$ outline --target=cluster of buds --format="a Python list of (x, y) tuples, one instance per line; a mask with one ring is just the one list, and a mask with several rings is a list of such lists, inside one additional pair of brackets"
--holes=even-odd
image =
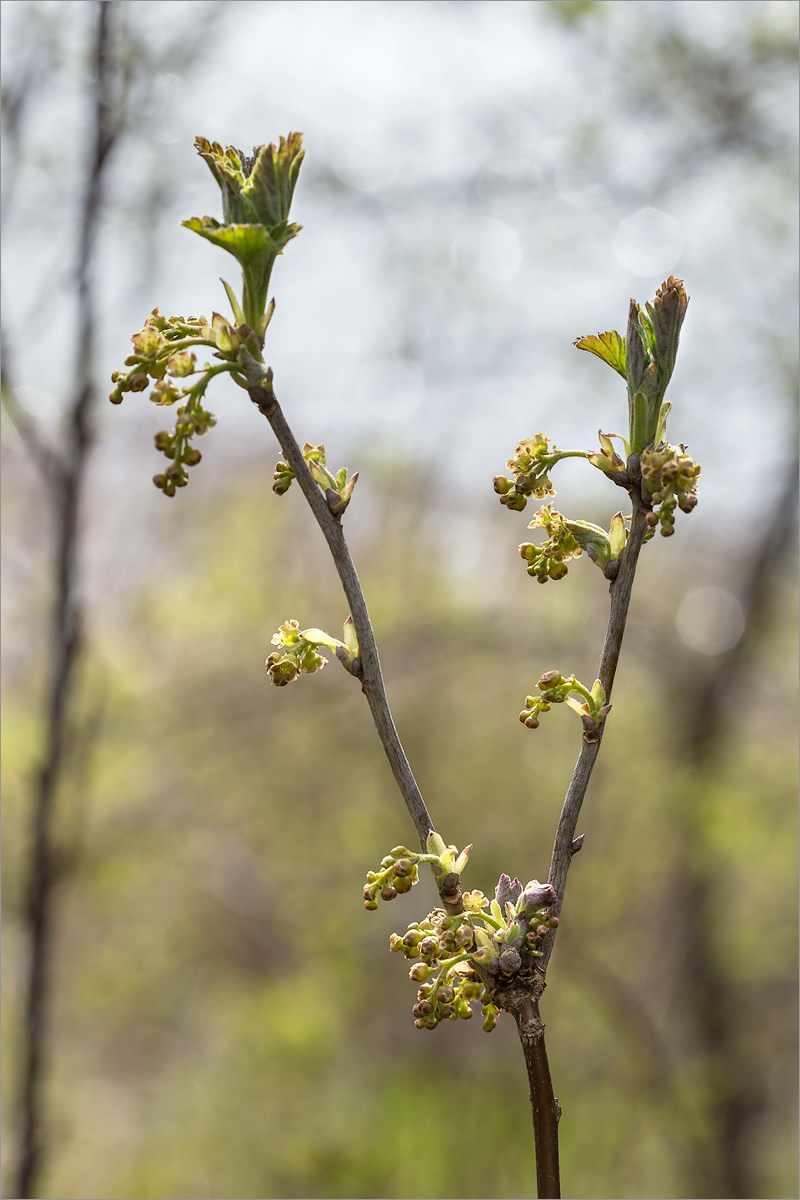
[(270, 641), (281, 649), (270, 654), (266, 660), (265, 668), (275, 686), (284, 686), (298, 678), (303, 673), (311, 673), (323, 669), (329, 660), (317, 652), (320, 646), (331, 650), (349, 673), (361, 678), (361, 663), (358, 643), (352, 618), (348, 617), (344, 625), (343, 640), (339, 640), (316, 628), (300, 630), (297, 620), (286, 620)]
[(548, 538), (540, 547), (533, 543), (524, 543), (519, 546), (519, 553), (526, 562), (529, 575), (544, 583), (551, 579), (562, 579), (568, 572), (566, 561), (572, 557), (579, 557), (584, 551), (609, 579), (615, 578), (627, 536), (627, 531), (623, 516), (620, 512), (613, 517), (609, 533), (591, 522), (569, 520), (548, 504), (540, 508), (528, 528), (544, 528)]
[(683, 445), (673, 446), (668, 443), (662, 443), (652, 449), (645, 450), (641, 458), (641, 469), (644, 482), (655, 508), (646, 515), (651, 537), (660, 523), (662, 536), (670, 536), (674, 531), (675, 510), (677, 506), (685, 513), (691, 512), (697, 503), (697, 483), (701, 468), (687, 453)]
[[(492, 902), (479, 890), (462, 894), (463, 913), (448, 915), (443, 909), (435, 909), (423, 921), (410, 924), (404, 935), (392, 934), (389, 947), (413, 962), (409, 972), (410, 978), (421, 985), (413, 1012), (417, 1028), (433, 1029), (443, 1020), (469, 1019), (472, 1015), (472, 1004), (479, 1001), (487, 1033), (495, 1027), (499, 1010), (498, 997), (530, 960), (541, 955), (540, 943), (549, 930), (557, 926), (558, 919), (550, 914), (557, 897), (553, 888), (533, 880), (524, 888), (518, 880), (502, 874)], [(485, 983), (487, 976), (494, 977), (494, 982)]]
[(378, 909), (378, 897), (385, 901), (391, 901), (399, 894), (406, 894), (419, 881), (418, 868), (421, 854), (413, 852), (404, 846), (398, 846), (382, 859), (379, 871), (367, 872), (367, 882), (363, 890), (364, 906), (368, 911)]
[(391, 934), (390, 950), (402, 953), (408, 960), (414, 960), (409, 972), (409, 977), (420, 985), (412, 1012), (418, 1029), (435, 1029), (442, 1020), (472, 1019), (473, 1014), (472, 1003), (480, 1001), (484, 1018), (484, 1029), (488, 1032), (495, 1026), (498, 1012), (484, 986), (470, 964), (470, 957), (475, 947), (475, 935), (470, 923), (461, 916), (449, 917), (443, 909), (434, 909), (423, 921), (410, 924), (405, 935)]
[(548, 473), (561, 454), (558, 450), (550, 448), (549, 439), (541, 432), (532, 437), (524, 439), (519, 443), (514, 454), (507, 462), (507, 466), (514, 474), (513, 481), (502, 475), (493, 478), (494, 491), (500, 496), (500, 503), (512, 510), (521, 511), (525, 508), (529, 496), (542, 499), (546, 496), (555, 494)]
[(369, 871), (363, 893), (365, 909), (376, 910), (378, 897), (388, 902), (398, 895), (409, 891), (418, 880), (418, 863), (430, 865), (436, 878), (440, 880), (447, 879), (455, 884), (466, 866), (472, 846), (468, 846), (460, 853), (455, 845), (448, 846), (437, 832), (431, 830), (427, 839), (425, 852), (413, 852), (404, 846), (396, 847), (382, 861), (379, 871)]
[[(213, 313), (211, 324), (203, 317), (164, 317), (156, 307), (149, 315), (142, 330), (132, 336), (134, 351), (124, 362), (131, 369), (112, 373), (112, 381), (116, 386), (108, 399), (118, 405), (126, 392), (144, 391), (154, 381), (149, 398), (156, 406), (169, 407), (183, 400), (173, 432), (161, 431), (155, 435), (155, 447), (171, 461), (165, 473), (154, 475), (153, 483), (169, 496), (188, 482), (187, 468), (201, 462), (200, 452), (189, 444), (194, 436), (203, 434), (217, 422), (212, 414), (203, 407), (201, 402), (212, 377), (226, 371), (244, 388), (261, 380), (264, 373), (259, 341), (247, 325), (234, 326), (218, 313)], [(199, 370), (193, 347), (208, 347), (222, 364), (207, 364)], [(174, 381), (197, 377), (191, 385)]]
[(164, 491), (166, 495), (174, 495), (176, 488), (185, 486), (188, 481), (187, 468), (197, 465), (201, 460), (201, 452), (190, 444), (192, 437), (203, 434), (216, 423), (214, 416), (202, 407), (199, 401), (195, 400), (178, 408), (175, 428), (171, 434), (164, 430), (156, 434), (154, 438), (155, 448), (162, 453), (171, 463), (164, 473), (159, 473), (152, 478), (155, 486)]
[(525, 706), (518, 719), (529, 728), (539, 728), (539, 714), (548, 711), (553, 704), (565, 703), (581, 717), (586, 741), (597, 740), (599, 730), (612, 706), (606, 703), (606, 692), (598, 679), (590, 690), (572, 675), (565, 678), (559, 671), (553, 670), (544, 673), (536, 685), (541, 695), (526, 697)]
[(151, 401), (159, 405), (172, 405), (186, 394), (185, 390), (170, 383), (165, 377), (182, 378), (194, 373), (196, 358), (188, 349), (193, 346), (213, 346), (210, 327), (205, 317), (183, 319), (182, 315), (165, 318), (156, 307), (146, 319), (143, 329), (130, 337), (135, 349), (125, 360), (128, 371), (114, 371), (110, 379), (116, 386), (109, 396), (110, 403), (120, 404), (125, 393), (145, 391), (150, 385), (150, 379), (157, 381), (150, 395)]
[[(357, 472), (348, 479), (346, 468), (341, 468), (335, 476), (326, 466), (326, 453), (324, 444), (315, 446), (309, 443), (305, 443), (302, 450), (303, 456), (315, 481), (323, 492), (331, 512), (336, 516), (341, 516), (349, 503), (359, 476)], [(291, 467), (285, 461), (279, 461), (275, 468), (273, 490), (279, 496), (287, 492), (295, 477)]]

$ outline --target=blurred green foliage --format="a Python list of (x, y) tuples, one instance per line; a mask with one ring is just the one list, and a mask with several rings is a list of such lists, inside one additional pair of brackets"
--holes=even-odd
[[(458, 439), (487, 442), (509, 422), (495, 471), (521, 435), (595, 415), (596, 383), (582, 412), (551, 351), (632, 290), (607, 247), (617, 223), (644, 203), (674, 214), (687, 234), (681, 267), (695, 296), (680, 416), (707, 471), (702, 506), (672, 541), (646, 549), (604, 745), (580, 827), (587, 840), (573, 867), (543, 1010), (558, 1098), (565, 1192), (582, 1197), (797, 1196), (795, 562), (774, 559), (757, 584), (767, 602), (729, 653), (706, 658), (680, 644), (674, 617), (688, 591), (709, 583), (744, 594), (765, 536), (763, 489), (777, 480), (776, 453), (797, 440), (785, 400), (793, 385), (795, 272), (796, 4), (339, 5), (336, 42), (315, 27), (330, 6), (304, 6), (304, 37), (289, 36), (301, 7), (269, 3), (258, 36), (222, 42), (233, 6), (125, 3), (127, 60), (141, 66), (129, 144), (98, 256), (107, 350), (115, 364), (132, 326), (154, 304), (155, 274), (195, 294), (173, 199), (201, 105), (246, 141), (298, 124), (316, 141), (303, 221), (319, 240), (302, 276), (303, 239), (281, 285), (283, 363), (272, 364), (306, 410), (302, 435), (333, 442), (363, 474), (347, 522), (376, 626), (396, 719), (425, 796), (447, 841), (476, 844), (464, 883), (491, 891), (500, 871), (542, 878), (579, 734), (562, 712), (533, 733), (516, 720), (524, 696), (547, 668), (594, 677), (608, 602), (599, 573), (584, 560), (546, 589), (528, 580), (516, 551), (527, 524), (486, 499), (470, 500)], [(417, 1032), (409, 1012), (416, 992), (387, 935), (423, 914), (436, 899), (431, 880), (372, 915), (362, 909), (364, 871), (411, 832), (356, 683), (337, 667), (278, 691), (261, 668), (279, 621), (339, 629), (345, 612), (334, 571), (296, 489), (280, 502), (271, 494), (272, 439), (251, 437), (243, 418), (195, 488), (191, 505), (149, 508), (130, 480), (144, 476), (134, 450), (155, 427), (101, 429), (84, 525), (88, 646), (56, 820), (61, 874), (46, 1105), (47, 1195), (67, 1197), (530, 1197), (535, 1172), (525, 1079), (516, 1033), (506, 1019), (488, 1036), (477, 1021)], [(63, 401), (68, 294), (52, 263), (70, 263), (81, 159), (87, 5), (6, 4), (4, 99), (11, 350), (47, 295), (50, 308), (18, 382), (55, 392), (35, 415), (55, 440)], [(13, 434), (4, 425), (3, 932), (3, 1141), (13, 1159), (25, 941), (21, 884), (32, 776), (42, 756), (43, 657), (53, 564), (47, 503)], [(384, 443), (443, 455), (465, 507), (441, 493), (423, 505), (409, 470), (352, 453), (369, 415), (353, 396), (353, 363), (402, 351), (421, 363), (430, 391), (413, 429), (390, 423)], [(461, 211), (518, 229), (525, 252), (519, 293), (505, 294), (460, 261)], [(408, 187), (350, 186), (339, 129), (358, 145), (413, 166)], [(217, 54), (225, 69), (199, 73), (182, 111), (174, 99), (198, 47)], [(530, 17), (524, 90), (510, 51), (525, 32), (504, 16)], [(388, 106), (378, 85), (405, 56), (413, 66)], [(741, 445), (753, 446), (752, 413), (758, 414), (758, 466), (742, 470)], [(570, 510), (606, 524), (613, 507), (596, 512), (565, 495)], [(358, 129), (369, 94), (378, 130)], [(19, 193), (20, 225), (8, 226), (9, 195)], [(264, 73), (262, 43), (283, 46)], [(60, 216), (40, 207), (57, 186)], [(24, 126), (25, 97), (44, 109)]]
[[(46, 1194), (69, 1197), (524, 1197), (533, 1194), (534, 1162), (523, 1064), (512, 1022), (484, 1035), (477, 1020), (418, 1032), (409, 1013), (417, 990), (388, 948), (388, 933), (421, 916), (436, 900), (431, 879), (373, 914), (362, 908), (363, 873), (390, 846), (409, 838), (409, 825), (356, 683), (335, 664), (282, 690), (271, 687), (262, 666), (274, 627), (285, 617), (336, 628), (346, 615), (332, 568), (299, 494), (277, 499), (266, 471), (168, 516), (169, 554), (98, 623), (74, 719), (72, 772), (58, 812), (62, 865)], [(702, 764), (690, 758), (679, 714), (714, 661), (679, 647), (673, 616), (699, 562), (688, 536), (646, 551), (607, 733), (580, 827), (587, 840), (573, 870), (543, 1008), (561, 1120), (563, 1174), (568, 1195), (599, 1197), (697, 1197), (697, 1164), (718, 1152), (721, 1095), (741, 1077), (758, 1106), (758, 1138), (747, 1148), (760, 1196), (792, 1196), (795, 1183), (796, 785), (794, 671), (789, 649), (795, 592), (788, 578), (770, 581), (773, 610), (743, 690), (726, 696), (719, 740)], [(472, 530), (473, 554), (508, 560), (490, 584), (442, 564), (454, 511), (428, 521), (409, 472), (373, 463), (351, 526), (397, 722), (424, 793), (446, 840), (476, 844), (464, 883), (490, 892), (500, 872), (545, 878), (555, 824), (577, 746), (574, 721), (555, 719), (533, 733), (516, 720), (521, 698), (544, 668), (593, 672), (605, 618), (606, 586), (587, 561), (546, 590), (529, 581), (514, 550), (525, 518), (495, 509), (488, 482), (485, 522)], [(35, 638), (7, 670), (3, 704), (6, 1100), (14, 1081), (22, 940), (18, 931), (24, 814), (41, 721)], [(711, 889), (702, 916), (736, 1035), (722, 1057), (691, 1016), (694, 981), (681, 967), (692, 919), (682, 872), (688, 854)]]

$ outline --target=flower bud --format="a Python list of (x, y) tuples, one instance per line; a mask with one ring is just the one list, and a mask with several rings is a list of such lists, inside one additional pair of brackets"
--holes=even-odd
[(507, 975), (515, 974), (519, 971), (522, 961), (518, 951), (511, 949), (507, 949), (499, 956), (499, 968), (502, 974)]
[(551, 670), (543, 674), (536, 685), (542, 691), (550, 690), (554, 688), (562, 685), (566, 682), (562, 674), (556, 670)]
[(537, 880), (532, 880), (526, 886), (519, 899), (517, 906), (518, 912), (530, 915), (555, 903), (557, 895), (553, 886), (548, 883), (542, 884)]

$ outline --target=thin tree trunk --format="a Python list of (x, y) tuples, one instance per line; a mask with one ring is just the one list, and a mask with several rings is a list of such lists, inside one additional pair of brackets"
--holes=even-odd
[(90, 408), (94, 392), (93, 370), (96, 315), (91, 276), (91, 267), (101, 205), (104, 169), (114, 138), (110, 116), (110, 0), (98, 0), (92, 59), (94, 83), (91, 161), (82, 206), (76, 277), (78, 307), (75, 384), (63, 456), (50, 456), (48, 478), (50, 500), (55, 519), (56, 563), (54, 606), (51, 624), (44, 755), (34, 788), (26, 895), (26, 910), (30, 941), (25, 1003), (25, 1025), (20, 1104), (21, 1140), (15, 1196), (28, 1200), (39, 1188), (45, 1155), (43, 1091), (52, 1003), (52, 987), (55, 887), (53, 817), (67, 749), (67, 724), (82, 645), (82, 617), (78, 583), (79, 522), (81, 498), (91, 440)]

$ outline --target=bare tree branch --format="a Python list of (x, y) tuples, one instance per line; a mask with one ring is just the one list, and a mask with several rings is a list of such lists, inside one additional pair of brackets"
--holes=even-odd
[(114, 61), (110, 50), (112, 5), (109, 0), (98, 0), (93, 49), (93, 117), (90, 162), (82, 204), (75, 277), (78, 304), (75, 379), (63, 459), (57, 468), (36, 434), (27, 429), (26, 442), (41, 468), (49, 471), (56, 524), (56, 587), (51, 626), (45, 747), (34, 793), (26, 910), (31, 936), (26, 990), (24, 1059), (21, 1086), (21, 1143), (15, 1195), (24, 1200), (36, 1194), (43, 1167), (45, 1148), (43, 1132), (42, 1090), (51, 1002), (55, 870), (52, 819), (63, 767), (68, 713), (75, 686), (75, 667), (82, 648), (82, 613), (78, 587), (79, 508), (92, 437), (90, 409), (95, 389), (93, 379), (96, 308), (91, 279), (93, 252), (103, 194), (104, 172), (114, 140), (110, 132), (110, 92)]
[(423, 850), (429, 833), (435, 828), (412, 771), (395, 726), (387, 699), (376, 642), (362, 588), (345, 539), (340, 519), (333, 515), (322, 492), (312, 476), (303, 455), (270, 386), (270, 390), (260, 387), (251, 388), (249, 395), (269, 423), (328, 544), (347, 599), (358, 639), (362, 670), (361, 682), (379, 738), (413, 822)]

